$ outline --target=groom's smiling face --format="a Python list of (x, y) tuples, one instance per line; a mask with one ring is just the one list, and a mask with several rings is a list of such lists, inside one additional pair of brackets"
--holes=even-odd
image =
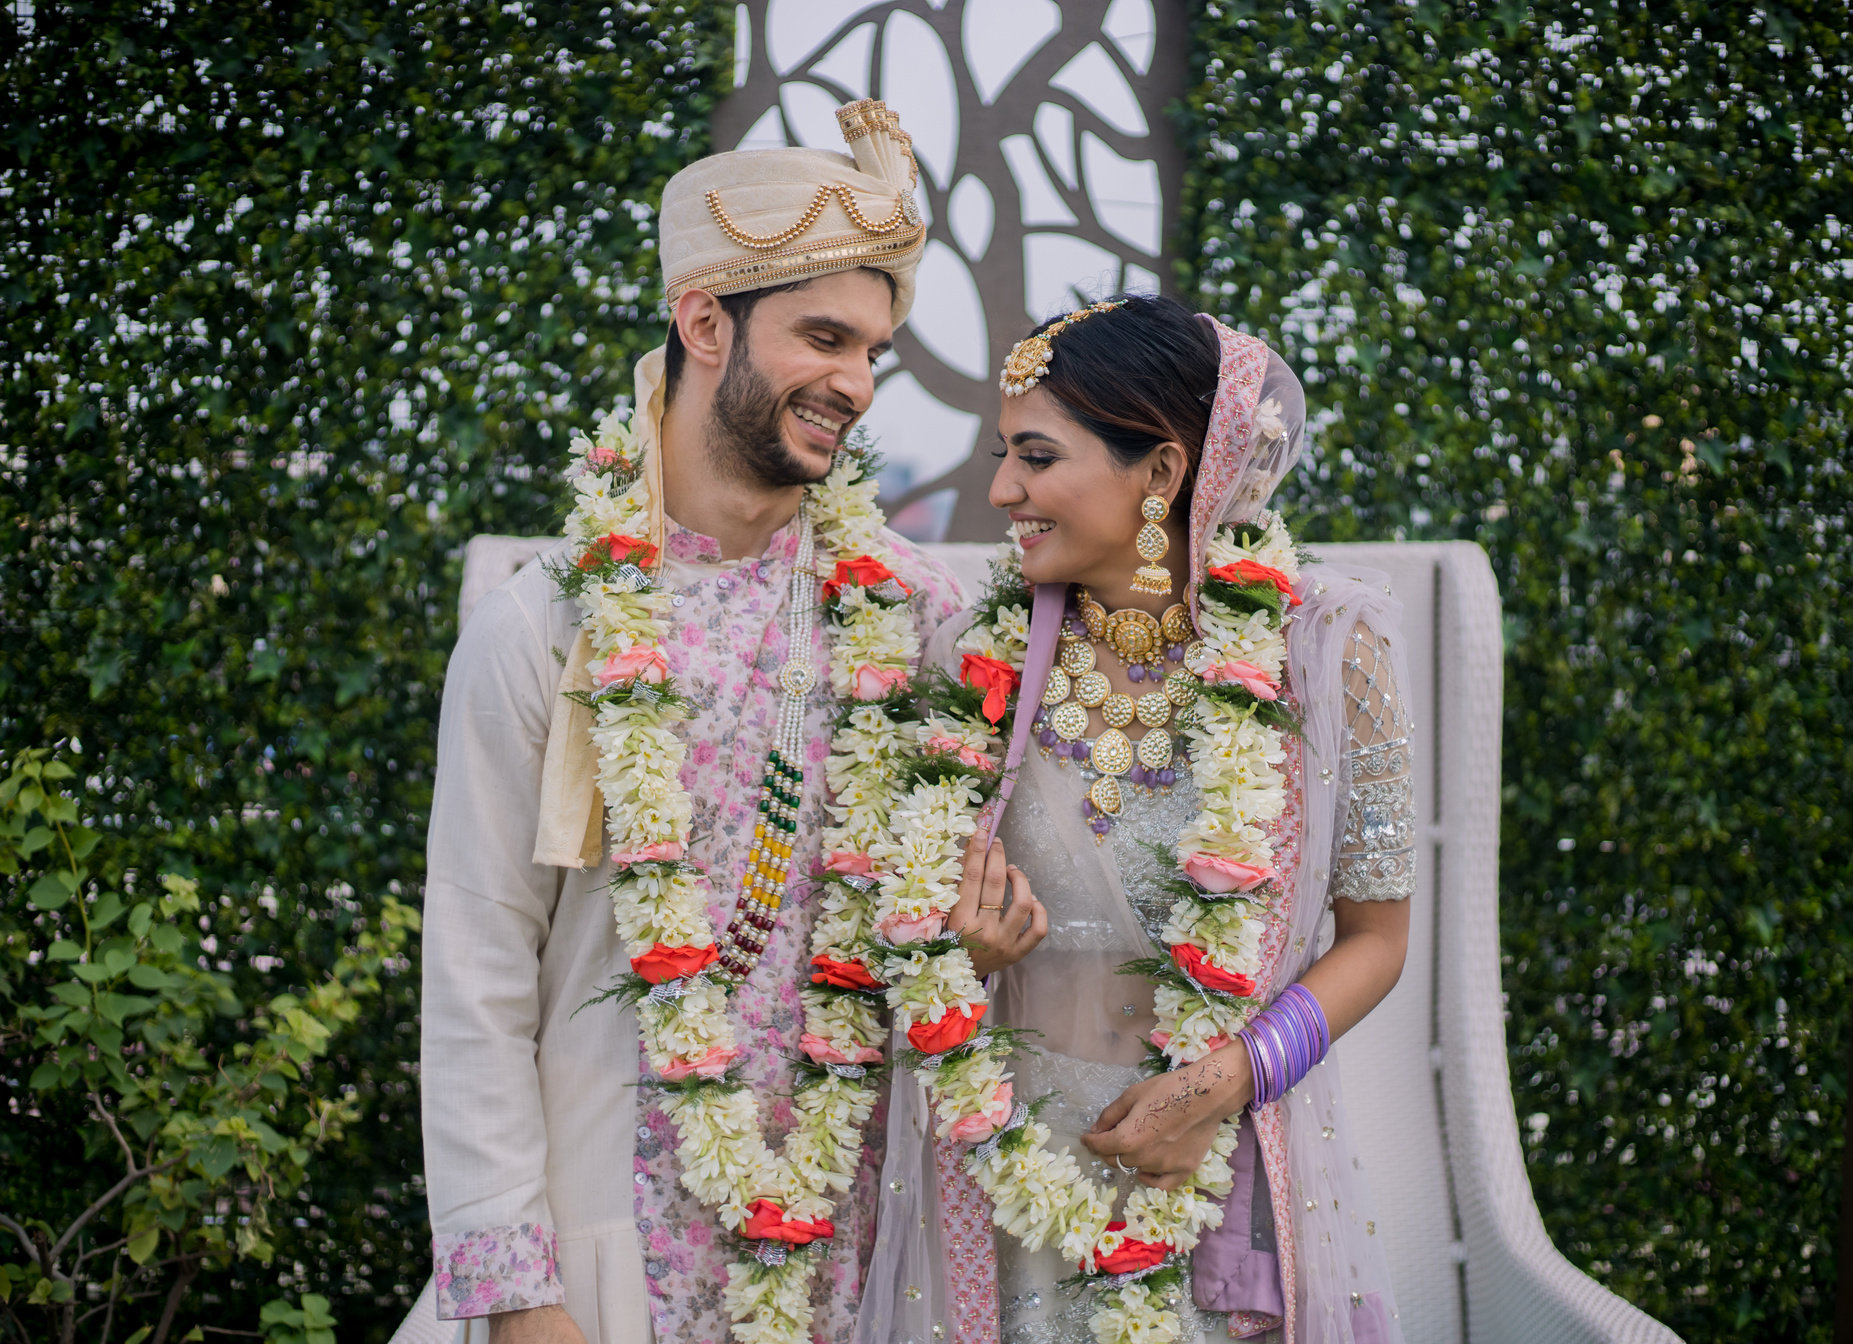
[(711, 458), (719, 468), (772, 488), (810, 483), (827, 475), (835, 452), (871, 403), (874, 389), (873, 363), (892, 346), (892, 290), (886, 277), (872, 270), (858, 269), (829, 275), (761, 299), (739, 323), (724, 318), (724, 361), (708, 412), (707, 435)]

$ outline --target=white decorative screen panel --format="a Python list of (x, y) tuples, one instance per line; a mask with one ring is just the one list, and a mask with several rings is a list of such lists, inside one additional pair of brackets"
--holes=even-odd
[(1039, 320), (1112, 291), (1158, 292), (1170, 269), (1169, 245), (1182, 164), (1163, 108), (1184, 91), (1184, 0), (760, 0), (736, 7), (735, 88), (714, 117), (717, 150), (795, 145), (841, 150), (834, 106), (868, 95), (888, 101), (912, 137), (921, 175), (919, 202), (931, 226), (912, 317), (897, 335), (897, 357), (879, 364), (877, 397), (865, 421), (887, 462), (882, 494), (898, 527), (921, 540), (993, 540), (1002, 530), (985, 497), (994, 464), (982, 445), (994, 432), (999, 398), (995, 374), (1009, 348)]

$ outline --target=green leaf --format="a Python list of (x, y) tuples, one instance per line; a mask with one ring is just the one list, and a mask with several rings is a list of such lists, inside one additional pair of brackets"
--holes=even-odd
[(122, 914), (125, 907), (120, 897), (113, 893), (103, 893), (91, 907), (89, 916), (92, 932), (98, 932), (112, 923)]
[(210, 1140), (193, 1154), (195, 1162), (204, 1175), (216, 1181), (229, 1172), (238, 1159), (238, 1151), (236, 1145), (228, 1139), (220, 1137)]
[(272, 1299), (263, 1305), (260, 1311), (259, 1323), (263, 1325), (281, 1325), (299, 1326), (303, 1325), (303, 1312), (293, 1305), (286, 1299)]
[(331, 1330), (336, 1324), (329, 1299), (315, 1293), (304, 1293), (301, 1299), (302, 1309), (302, 1324), (313, 1330)]
[(34, 882), (28, 891), (28, 899), (37, 909), (49, 911), (60, 909), (69, 902), (77, 887), (77, 882), (69, 872), (59, 871), (44, 874)]
[[(72, 1008), (86, 1008), (93, 1002), (92, 992), (79, 985), (65, 980), (51, 987), (52, 995)], [(73, 968), (79, 970), (85, 968)]]
[(55, 1061), (44, 1061), (35, 1068), (29, 1080), (29, 1087), (35, 1091), (45, 1091), (57, 1086), (62, 1076), (61, 1066)]
[(55, 833), (47, 826), (36, 826), (27, 831), (18, 844), (18, 851), (23, 856), (29, 856), (53, 842)]
[(127, 926), (131, 934), (138, 939), (146, 937), (154, 915), (153, 906), (146, 901), (134, 906), (130, 913)]
[(141, 1326), (124, 1340), (124, 1344), (141, 1344), (153, 1333), (153, 1326)]
[(158, 990), (168, 988), (177, 983), (175, 977), (151, 964), (139, 963), (128, 969), (128, 980), (138, 988), (153, 990)]
[(82, 947), (75, 942), (65, 939), (60, 939), (53, 942), (46, 955), (48, 961), (75, 961), (82, 956)]
[(160, 1231), (159, 1227), (149, 1227), (134, 1236), (128, 1241), (126, 1249), (132, 1261), (138, 1265), (145, 1264), (154, 1251), (159, 1241)]

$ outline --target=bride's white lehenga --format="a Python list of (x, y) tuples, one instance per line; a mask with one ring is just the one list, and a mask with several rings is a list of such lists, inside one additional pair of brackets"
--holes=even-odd
[[(1160, 869), (1152, 848), (1169, 852), (1200, 806), (1188, 772), (1168, 791), (1129, 788), (1124, 810), (1104, 841), (1097, 841), (1083, 815), (1083, 798), (1096, 773), (1089, 767), (1031, 749), (1027, 754), (1001, 832), (1007, 851), (1049, 910), (1050, 933), (1035, 952), (994, 980), (996, 1021), (1040, 1032), (1036, 1052), (1022, 1051), (1012, 1061), (1019, 1098), (1061, 1094), (1039, 1117), (1052, 1128), (1051, 1148), (1069, 1147), (1093, 1180), (1118, 1186), (1120, 1208), (1134, 1181), (1089, 1154), (1079, 1139), (1102, 1110), (1145, 1074), (1138, 1066), (1155, 1023), (1149, 980), (1114, 973), (1123, 962), (1151, 955), (1174, 898), (1160, 890)], [(1383, 636), (1355, 625), (1344, 661), (1344, 691), (1350, 719), (1343, 826), (1330, 895), (1353, 900), (1404, 900), (1413, 893), (1415, 816), (1408, 713), (1395, 687)], [(1002, 1344), (1093, 1344), (1090, 1294), (1071, 1296), (1057, 1285), (1077, 1270), (1049, 1247), (1030, 1254), (1011, 1236), (996, 1237)], [(1274, 1214), (1266, 1181), (1249, 1182), (1244, 1217), (1254, 1251), (1277, 1258)], [(1185, 1341), (1230, 1339), (1228, 1313), (1202, 1310), (1186, 1298), (1173, 1306), (1183, 1320)], [(956, 663), (953, 645), (968, 621), (957, 616), (932, 641), (928, 657), (946, 667)], [(1251, 1312), (1241, 1338), (1278, 1339), (1275, 1312)], [(1253, 1132), (1245, 1125), (1238, 1166), (1253, 1171)], [(1280, 829), (1289, 847), (1297, 824), (1298, 797)]]

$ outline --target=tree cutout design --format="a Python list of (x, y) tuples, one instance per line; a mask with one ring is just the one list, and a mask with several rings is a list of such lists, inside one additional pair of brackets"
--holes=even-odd
[(883, 97), (900, 113), (921, 165), (920, 203), (931, 224), (914, 314), (897, 335), (895, 356), (879, 366), (877, 396), (866, 422), (888, 460), (883, 498), (898, 529), (919, 540), (992, 540), (1001, 528), (986, 498), (993, 463), (980, 446), (994, 432), (999, 400), (995, 374), (1009, 349), (1037, 320), (1116, 289), (1171, 289), (1171, 240), (1182, 182), (1182, 158), (1164, 109), (1185, 90), (1187, 14), (1180, 0), (755, 0), (736, 6), (736, 90), (719, 104), (713, 123), (716, 150), (797, 145), (842, 150), (833, 109), (857, 97)]

